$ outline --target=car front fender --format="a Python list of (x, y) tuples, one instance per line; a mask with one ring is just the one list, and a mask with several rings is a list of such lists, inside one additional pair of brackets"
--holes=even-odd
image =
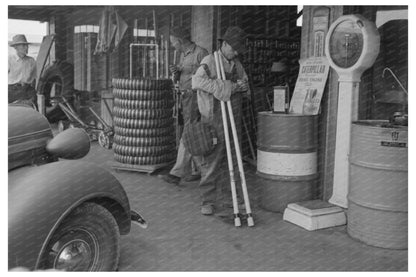
[(40, 166), (20, 168), (9, 172), (8, 226), (9, 236), (9, 268), (21, 266), (31, 269), (35, 269), (42, 253), (53, 233), (65, 217), (76, 207), (84, 202), (91, 201), (104, 206), (112, 212), (119, 226), (121, 235), (129, 232), (131, 227), (129, 202), (126, 193), (117, 179), (107, 170), (91, 163), (80, 161), (60, 161)]

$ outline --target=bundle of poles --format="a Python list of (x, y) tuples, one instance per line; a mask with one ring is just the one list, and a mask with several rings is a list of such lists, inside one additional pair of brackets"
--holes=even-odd
[[(240, 148), (234, 117), (232, 109), (231, 100), (225, 102), (221, 100), (221, 108), (224, 131), (226, 145), (226, 149), (229, 172), (230, 177), (232, 200), (233, 205), (234, 223), (237, 227), (241, 226), (241, 220), (239, 214), (239, 209), (237, 200), (236, 181), (235, 179), (233, 162), (231, 150), (231, 146), (229, 133), (227, 117), (227, 113), (225, 105), (227, 105), (228, 110), (235, 149), (238, 167), (240, 175), (241, 183), (246, 211), (247, 215), (247, 226), (254, 226), (254, 221), (252, 215), (248, 193)], [(217, 50), (214, 54), (215, 61), (218, 78), (222, 80), (226, 80), (224, 68), (222, 60)]]
[[(152, 12), (153, 33), (150, 37), (149, 28), (149, 21), (147, 17), (144, 18), (144, 28), (146, 35), (139, 41), (140, 26), (139, 25), (139, 19), (134, 19), (134, 29), (136, 33), (134, 36), (134, 42), (130, 44), (130, 78), (133, 78), (133, 55), (132, 48), (138, 48), (137, 58), (141, 60), (137, 64), (141, 71), (135, 74), (136, 77), (160, 79), (168, 79), (170, 76), (169, 69), (169, 65), (172, 58), (172, 50), (169, 43), (170, 29), (173, 22), (173, 14), (169, 20), (171, 25), (169, 26), (168, 35), (159, 33), (155, 9)], [(176, 50), (173, 51), (174, 59), (174, 63), (175, 65)]]

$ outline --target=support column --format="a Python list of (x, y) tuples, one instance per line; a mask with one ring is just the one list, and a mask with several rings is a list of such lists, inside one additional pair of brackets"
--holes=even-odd
[(206, 49), (210, 53), (216, 49), (217, 31), (218, 11), (218, 7), (214, 6), (192, 6), (192, 12), (191, 37), (194, 42), (198, 45)]
[(59, 60), (67, 60), (66, 52), (67, 54), (67, 44), (66, 40), (67, 36), (67, 30), (66, 19), (64, 14), (58, 14), (60, 15), (55, 15), (51, 17), (49, 21), (49, 25), (48, 34), (55, 34), (55, 41), (51, 49), (50, 56), (50, 61)]

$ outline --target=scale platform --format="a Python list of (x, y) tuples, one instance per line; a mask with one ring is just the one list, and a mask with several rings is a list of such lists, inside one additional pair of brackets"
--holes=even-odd
[(347, 220), (344, 210), (340, 207), (331, 204), (325, 201), (319, 200), (310, 200), (312, 201), (307, 201), (287, 204), (288, 205), (284, 212), (283, 217), (284, 220), (290, 222), (303, 228), (310, 231), (332, 227), (336, 226), (345, 225)]

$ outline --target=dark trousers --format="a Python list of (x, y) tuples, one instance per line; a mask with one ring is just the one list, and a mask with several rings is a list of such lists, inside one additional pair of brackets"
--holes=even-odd
[[(199, 170), (197, 166), (193, 160), (192, 156), (189, 152), (184, 145), (181, 137), (179, 144), (176, 162), (172, 169), (171, 168), (170, 174), (181, 178), (185, 177), (189, 175), (199, 175)], [(182, 97), (182, 109), (184, 124), (197, 117), (198, 111), (197, 97), (196, 93), (191, 90), (184, 90)]]
[(30, 101), (34, 103), (36, 106), (36, 91), (31, 85), (27, 84), (22, 85), (18, 84), (13, 84), (15, 85), (9, 85), (8, 88), (8, 103), (12, 103), (16, 101)]
[[(232, 203), (230, 184), (230, 178), (227, 160), (226, 147), (221, 112), (217, 110), (214, 122), (217, 124), (213, 124), (219, 138), (218, 143), (214, 151), (207, 155), (194, 157), (195, 160), (201, 172), (201, 180), (199, 186), (202, 205), (215, 204), (218, 196), (223, 205), (227, 205)], [(241, 144), (241, 133), (242, 103), (241, 96), (232, 97), (232, 105), (235, 122), (240, 144), (240, 147), (244, 147)], [(242, 202), (243, 196), (241, 188), (241, 184), (233, 140), (231, 128), (231, 124), (228, 119), (229, 130), (231, 145), (231, 150), (233, 158), (234, 176), (235, 176), (238, 199), (241, 204)]]

